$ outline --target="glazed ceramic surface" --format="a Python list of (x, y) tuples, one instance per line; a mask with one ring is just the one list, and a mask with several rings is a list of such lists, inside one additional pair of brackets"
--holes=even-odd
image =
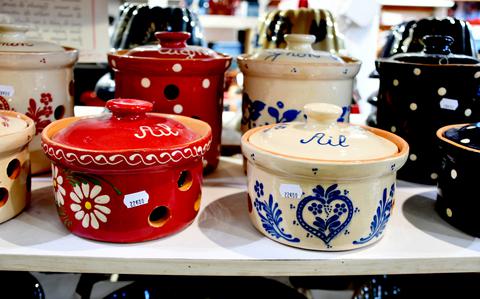
[(315, 103), (304, 107), (308, 117), (307, 122), (296, 122), (264, 126), (249, 130), (242, 138), (242, 152), (247, 159), (248, 193), (249, 215), (255, 227), (267, 237), (284, 244), (308, 249), (332, 251), (347, 250), (363, 247), (380, 239), (393, 210), (396, 172), (405, 163), (408, 153), (408, 144), (400, 137), (382, 130), (345, 124), (336, 122), (342, 111), (341, 107)]
[(441, 165), (439, 172), (438, 185), (438, 194), (436, 204), (436, 209), (440, 216), (448, 222), (463, 231), (476, 237), (480, 237), (480, 222), (478, 219), (478, 212), (480, 208), (480, 204), (476, 190), (476, 184), (478, 184), (478, 174), (480, 167), (480, 123), (474, 123), (470, 124), (462, 124), (445, 126), (438, 130), (437, 134), (440, 153)]
[(256, 47), (265, 49), (280, 48), (284, 48), (288, 45), (285, 39), (285, 35), (294, 33), (299, 34), (307, 34), (315, 36), (315, 40), (312, 45), (314, 49), (333, 53), (337, 53), (344, 49), (343, 40), (337, 30), (334, 17), (328, 10), (319, 9), (298, 8), (300, 9), (280, 10), (274, 10), (266, 14), (260, 23), (256, 43)]
[(425, 50), (421, 53), (414, 53), (398, 54), (388, 59), (377, 60), (377, 69), (380, 75), (380, 86), (377, 106), (377, 117), (378, 127), (392, 132), (404, 138), (410, 145), (410, 152), (409, 161), (399, 173), (399, 178), (419, 183), (430, 184), (435, 184), (438, 177), (438, 170), (439, 152), (432, 145), (436, 143), (435, 133), (440, 127), (454, 123), (463, 123), (476, 120), (480, 117), (480, 104), (478, 92), (478, 88), (480, 77), (480, 65), (478, 60), (470, 56), (450, 54), (448, 45), (453, 42), (450, 37), (429, 36), (425, 38)]
[(29, 148), (31, 153), (32, 173), (40, 173), (50, 169), (49, 162), (42, 151), (40, 134), (45, 127), (53, 121), (64, 117), (73, 115), (73, 66), (78, 58), (78, 51), (71, 48), (65, 48), (51, 43), (29, 39), (24, 35), (29, 28), (21, 25), (0, 25), (0, 109), (13, 110), (25, 114), (35, 122), (36, 132)]
[(0, 150), (0, 223), (5, 221), (19, 214), (25, 207), (30, 199), (30, 157), (28, 149), (28, 144), (32, 139), (35, 133), (35, 128), (33, 120), (19, 113), (11, 111), (0, 110), (0, 140), (1, 145)]
[(57, 209), (61, 220), (70, 231), (79, 236), (92, 239), (111, 242), (135, 242), (153, 239), (172, 234), (188, 226), (196, 216), (200, 207), (202, 172), (202, 159), (211, 146), (211, 129), (205, 122), (187, 117), (149, 113), (153, 105), (146, 101), (123, 99), (116, 99), (107, 102), (107, 107), (113, 113), (98, 117), (68, 118), (57, 121), (48, 126), (42, 134), (44, 151), (52, 161), (53, 184)]
[(212, 146), (206, 157), (206, 171), (217, 168), (220, 154), (223, 102), (223, 92), (224, 72), (230, 65), (231, 57), (217, 53), (210, 49), (185, 45), (190, 34), (183, 32), (160, 32), (155, 34), (160, 42), (160, 46), (146, 46), (128, 50), (117, 51), (108, 55), (109, 64), (115, 71), (116, 93), (117, 97), (135, 97), (152, 102), (156, 112), (171, 113), (192, 117), (206, 122), (212, 127), (213, 139)]
[(359, 71), (361, 62), (353, 58), (344, 56), (339, 56), (325, 52), (312, 50), (311, 44), (315, 41), (315, 36), (309, 35), (290, 34), (285, 37), (288, 43), (287, 49), (277, 49), (263, 50), (253, 54), (242, 55), (238, 57), (239, 66), (244, 75), (244, 80), (241, 129), (244, 133), (249, 129), (263, 125), (303, 120), (305, 116), (303, 109), (304, 104), (321, 101), (342, 106), (343, 111), (338, 121), (348, 120), (350, 106), (352, 99), (353, 79)]

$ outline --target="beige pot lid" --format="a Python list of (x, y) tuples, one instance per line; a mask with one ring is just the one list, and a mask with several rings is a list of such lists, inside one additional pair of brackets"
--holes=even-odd
[(28, 123), (19, 116), (15, 117), (11, 115), (13, 115), (11, 112), (7, 114), (0, 111), (0, 137), (24, 131), (28, 126)]
[(252, 134), (249, 139), (249, 143), (265, 151), (288, 158), (330, 161), (359, 161), (386, 158), (399, 152), (396, 144), (359, 126), (336, 122), (343, 110), (335, 105), (323, 103), (312, 103), (304, 106), (304, 110), (307, 116), (307, 122), (299, 122), (283, 123), (267, 127)]
[(286, 34), (285, 38), (287, 45), (285, 49), (273, 49), (261, 50), (253, 54), (246, 56), (245, 60), (252, 61), (259, 61), (268, 62), (276, 64), (318, 64), (337, 65), (341, 66), (347, 62), (342, 58), (334, 54), (324, 51), (320, 51), (312, 49), (312, 44), (314, 43), (316, 38), (314, 35), (298, 34)]
[(65, 52), (65, 49), (61, 46), (57, 44), (50, 42), (31, 39), (25, 33), (32, 29), (32, 27), (24, 25), (10, 24), (0, 24), (0, 52), (32, 52), (36, 53), (55, 52)]

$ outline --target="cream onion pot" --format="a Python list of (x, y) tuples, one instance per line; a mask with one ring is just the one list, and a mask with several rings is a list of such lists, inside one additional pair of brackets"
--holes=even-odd
[(242, 136), (242, 151), (247, 160), (248, 194), (249, 215), (254, 226), (267, 237), (284, 244), (308, 249), (334, 251), (355, 249), (372, 243), (380, 239), (393, 210), (396, 173), (405, 163), (408, 153), (408, 144), (398, 136), (382, 130), (336, 122), (342, 111), (341, 107), (324, 103), (313, 103), (303, 107), (307, 117), (306, 122), (294, 122), (282, 124), (274, 124), (251, 129)]

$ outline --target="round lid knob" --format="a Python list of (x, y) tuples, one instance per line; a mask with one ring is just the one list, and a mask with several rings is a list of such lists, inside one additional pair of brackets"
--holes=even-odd
[(112, 112), (114, 117), (119, 118), (123, 118), (127, 117), (128, 118), (137, 119), (145, 115), (146, 112), (150, 112), (153, 108), (153, 104), (150, 102), (134, 99), (125, 99), (119, 98), (117, 99), (109, 100), (106, 104), (106, 108)]
[(187, 32), (168, 32), (165, 31), (161, 32), (156, 32), (154, 36), (158, 39), (159, 43), (162, 48), (183, 48), (187, 47), (187, 40), (190, 38), (191, 34)]
[(286, 50), (296, 51), (301, 52), (313, 52), (312, 44), (315, 42), (316, 38), (314, 35), (298, 34), (287, 34), (284, 38), (286, 39), (287, 45)]
[(338, 106), (332, 104), (324, 103), (311, 103), (304, 106), (304, 110), (307, 117), (307, 124), (316, 125), (316, 124), (329, 125), (336, 124), (342, 113), (342, 108)]

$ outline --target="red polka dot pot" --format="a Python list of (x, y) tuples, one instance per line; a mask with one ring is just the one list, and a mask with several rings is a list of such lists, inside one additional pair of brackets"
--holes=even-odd
[(200, 120), (177, 115), (149, 113), (153, 106), (151, 102), (129, 99), (117, 99), (108, 101), (106, 106), (112, 113), (94, 117), (74, 117), (62, 119), (49, 125), (42, 133), (43, 149), (52, 162), (53, 185), (58, 213), (62, 222), (74, 234), (86, 238), (110, 242), (135, 242), (155, 239), (172, 234), (188, 226), (195, 219), (200, 207), (203, 158), (211, 146), (211, 129), (208, 124)]
[(61, 46), (50, 42), (29, 39), (26, 34), (30, 27), (22, 25), (0, 24), (0, 109), (17, 111), (24, 114), (33, 120), (35, 124), (35, 135), (29, 146), (31, 161), (31, 170), (33, 174), (50, 171), (50, 162), (43, 153), (41, 146), (41, 133), (44, 128), (53, 121), (64, 117), (73, 115), (73, 94), (70, 86), (73, 86), (73, 67), (78, 59), (78, 50)]
[(108, 54), (109, 64), (115, 71), (116, 96), (126, 98), (133, 97), (152, 102), (155, 112), (178, 114), (202, 120), (210, 124), (212, 131), (212, 144), (211, 149), (206, 156), (206, 172), (215, 169), (218, 164), (220, 153), (223, 101), (224, 73), (231, 63), (231, 57), (221, 54), (209, 49), (195, 46), (187, 46), (186, 41), (190, 35), (185, 32), (156, 32), (156, 36), (159, 41), (159, 45), (142, 46), (129, 50), (122, 50)]
[(30, 199), (30, 157), (28, 149), (28, 145), (32, 139), (35, 133), (35, 128), (34, 121), (22, 114), (12, 111), (0, 110), (0, 207), (0, 223), (8, 220), (20, 213), (26, 206)]

